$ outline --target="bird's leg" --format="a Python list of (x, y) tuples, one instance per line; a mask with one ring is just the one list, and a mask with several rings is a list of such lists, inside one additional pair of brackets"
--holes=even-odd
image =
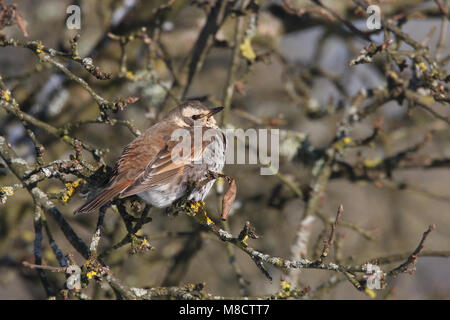
[[(206, 175), (204, 180), (195, 182), (194, 185), (195, 188), (200, 188), (204, 186), (210, 182), (212, 180), (217, 180), (218, 178), (222, 178), (226, 179), (229, 184), (231, 180), (231, 178), (230, 177), (224, 174), (211, 171), (208, 171)], [(187, 193), (190, 194), (190, 193), (191, 192)]]
[(208, 171), (207, 175), (208, 181), (210, 181), (214, 179), (222, 178), (226, 180), (227, 180), (228, 183), (232, 183), (230, 182), (234, 179), (229, 176), (221, 173), (210, 171)]
[(208, 180), (211, 180), (220, 178), (220, 177), (224, 178), (227, 176), (225, 175), (224, 174), (211, 171), (208, 171), (207, 176)]
[(171, 206), (167, 207), (165, 211), (168, 216), (177, 216), (179, 212), (183, 210), (183, 204), (185, 203), (185, 199), (183, 199), (184, 197), (183, 198), (176, 200)]

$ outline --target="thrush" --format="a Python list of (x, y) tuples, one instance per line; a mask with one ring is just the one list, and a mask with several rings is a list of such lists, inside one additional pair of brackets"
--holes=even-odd
[[(120, 198), (137, 195), (148, 203), (156, 207), (162, 208), (170, 206), (174, 201), (184, 196), (190, 201), (203, 201), (213, 185), (217, 176), (210, 173), (221, 173), (225, 162), (226, 137), (223, 131), (218, 127), (213, 115), (221, 111), (223, 107), (210, 109), (198, 101), (188, 101), (170, 111), (161, 121), (152, 126), (126, 146), (116, 164), (109, 182), (98, 194), (74, 212), (77, 213), (87, 213), (98, 209), (116, 196)], [(198, 139), (198, 133), (202, 135), (199, 143)]]

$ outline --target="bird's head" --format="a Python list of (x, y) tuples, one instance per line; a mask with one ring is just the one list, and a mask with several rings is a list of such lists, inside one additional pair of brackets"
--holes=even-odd
[(167, 120), (170, 120), (175, 122), (182, 127), (192, 127), (195, 125), (200, 125), (206, 127), (212, 128), (216, 128), (217, 126), (216, 120), (215, 120), (213, 115), (223, 110), (223, 107), (218, 107), (210, 109), (203, 104), (199, 101), (189, 101), (182, 104), (176, 108), (171, 111), (166, 117)]

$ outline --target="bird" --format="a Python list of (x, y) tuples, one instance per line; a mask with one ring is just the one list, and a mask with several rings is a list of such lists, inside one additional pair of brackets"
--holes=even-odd
[[(153, 206), (164, 209), (185, 195), (188, 201), (200, 202), (204, 200), (224, 166), (227, 139), (225, 134), (217, 124), (214, 115), (223, 110), (223, 107), (209, 108), (199, 101), (187, 101), (174, 108), (160, 121), (149, 128), (125, 147), (115, 166), (109, 181), (101, 191), (74, 212), (74, 214), (91, 212), (97, 210), (117, 196), (123, 198), (136, 195)], [(200, 143), (196, 142), (195, 136), (199, 131), (202, 135)], [(174, 139), (174, 134), (180, 132), (188, 134)]]

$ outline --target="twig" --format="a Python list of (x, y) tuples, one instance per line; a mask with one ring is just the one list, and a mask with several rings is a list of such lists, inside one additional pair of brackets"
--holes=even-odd
[(26, 267), (32, 269), (38, 269), (47, 270), (53, 272), (61, 273), (65, 273), (65, 272), (67, 268), (65, 267), (56, 267), (44, 265), (32, 264), (26, 261), (23, 261), (22, 263), (24, 267)]
[(429, 234), (435, 229), (435, 225), (430, 225), (427, 230), (423, 233), (423, 235), (419, 244), (412, 254), (408, 257), (407, 261), (406, 261), (397, 267), (388, 272), (388, 276), (392, 276), (394, 277), (401, 273), (406, 272), (414, 269), (410, 269), (410, 266), (414, 266), (416, 263), (419, 254), (422, 250), (424, 247), (424, 243)]
[(338, 225), (340, 221), (340, 217), (343, 211), (343, 205), (341, 204), (338, 208), (335, 221), (331, 226), (331, 232), (329, 237), (327, 241), (325, 241), (323, 249), (321, 255), (319, 259), (321, 260), (329, 255), (328, 254), (330, 248), (333, 244), (335, 240), (337, 225)]

